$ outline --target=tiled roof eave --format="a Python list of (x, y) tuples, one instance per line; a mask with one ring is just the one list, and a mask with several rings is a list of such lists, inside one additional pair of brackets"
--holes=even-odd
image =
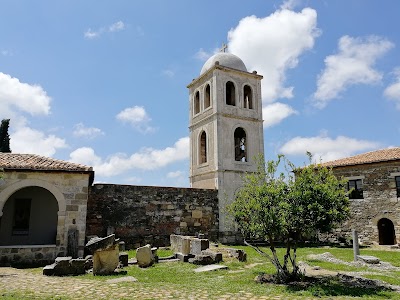
[(389, 159), (370, 161), (360, 162), (348, 163), (338, 164), (334, 164), (324, 163), (320, 165), (323, 166), (336, 168), (339, 167), (348, 167), (361, 165), (372, 164), (387, 162), (399, 161), (400, 163), (400, 159), (398, 158), (392, 158), (394, 159)]
[(87, 174), (94, 172), (92, 168), (86, 170), (82, 169), (54, 169), (42, 168), (38, 167), (32, 168), (20, 167), (22, 168), (14, 167), (1, 167), (0, 169), (4, 170), (5, 171), (9, 171), (28, 172), (62, 172), (85, 173), (89, 173)]

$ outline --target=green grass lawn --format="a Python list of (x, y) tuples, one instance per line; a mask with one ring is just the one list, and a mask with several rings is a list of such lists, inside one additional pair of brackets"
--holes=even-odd
[[(339, 299), (350, 297), (357, 297), (369, 299), (400, 299), (400, 294), (391, 291), (355, 288), (346, 287), (334, 280), (329, 280), (303, 288), (271, 284), (259, 284), (254, 281), (255, 277), (261, 273), (273, 274), (275, 271), (274, 266), (249, 247), (239, 246), (235, 248), (245, 249), (247, 256), (247, 262), (240, 262), (233, 260), (222, 262), (230, 269), (197, 274), (193, 270), (199, 266), (186, 263), (159, 263), (149, 268), (140, 268), (135, 265), (125, 268), (129, 275), (138, 279), (137, 283), (145, 287), (152, 288), (168, 287), (173, 289), (187, 291), (200, 290), (214, 297), (222, 294), (244, 292), (252, 293), (256, 296), (267, 295), (282, 295), (289, 298), (306, 297), (325, 297)], [(358, 272), (367, 271), (368, 267), (361, 267), (349, 266), (308, 259), (308, 254), (320, 254), (328, 251), (337, 258), (349, 262), (353, 261), (353, 249), (337, 248), (299, 248), (298, 253), (298, 261), (304, 261), (313, 266), (317, 265), (324, 269), (346, 272)], [(395, 266), (400, 266), (400, 252), (378, 250), (362, 249), (360, 254), (375, 256)], [(363, 276), (373, 279), (378, 279), (394, 285), (400, 285), (400, 272), (387, 271), (374, 275)], [(95, 277), (89, 274), (84, 277), (96, 280), (107, 280), (109, 276)], [(158, 250), (158, 256), (163, 257), (172, 254), (169, 250)], [(134, 257), (136, 251), (130, 251), (129, 256)], [(280, 255), (284, 250), (279, 248)]]
[[(167, 263), (159, 263), (147, 268), (140, 268), (136, 265), (126, 267), (127, 275), (135, 277), (138, 281), (133, 284), (139, 287), (154, 289), (166, 289), (184, 292), (198, 291), (203, 294), (207, 294), (211, 298), (217, 298), (222, 295), (241, 293), (250, 293), (256, 297), (261, 295), (281, 296), (285, 299), (319, 298), (328, 299), (400, 299), (400, 293), (381, 289), (352, 288), (344, 286), (334, 279), (330, 279), (311, 285), (302, 287), (271, 284), (259, 284), (254, 281), (255, 277), (261, 273), (273, 274), (275, 270), (272, 264), (263, 258), (250, 247), (238, 246), (236, 248), (244, 249), (247, 254), (247, 262), (239, 262), (234, 259), (222, 263), (230, 269), (196, 274), (193, 270), (199, 266), (188, 263), (175, 262)], [(319, 247), (298, 248), (298, 261), (303, 261), (312, 266), (319, 266), (324, 269), (345, 272), (360, 272), (373, 271), (366, 267), (347, 266), (342, 264), (330, 263), (307, 258), (308, 254), (320, 254), (329, 251), (335, 258), (349, 262), (353, 261), (353, 254), (352, 249)], [(400, 267), (400, 251), (361, 249), (361, 255), (373, 255), (384, 261)], [(400, 285), (400, 271), (374, 271), (374, 274), (362, 275), (366, 278), (377, 279), (395, 285)], [(106, 276), (94, 276), (90, 273), (76, 278), (104, 281), (120, 275)], [(158, 256), (163, 257), (173, 254), (168, 250), (158, 250)], [(17, 293), (5, 299), (19, 299)], [(135, 256), (135, 251), (129, 251), (129, 257)], [(41, 274), (41, 268), (30, 270)], [(133, 283), (118, 283), (122, 285), (130, 285)], [(283, 253), (284, 249), (278, 249), (279, 253)]]

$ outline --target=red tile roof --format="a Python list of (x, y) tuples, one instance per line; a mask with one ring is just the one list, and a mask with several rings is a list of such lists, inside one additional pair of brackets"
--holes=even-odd
[(396, 147), (394, 148), (390, 148), (373, 151), (357, 155), (350, 157), (327, 162), (320, 164), (323, 166), (328, 166), (335, 167), (344, 166), (357, 165), (371, 163), (390, 161), (396, 160), (400, 160), (400, 147)]
[(18, 169), (23, 170), (32, 170), (55, 171), (64, 171), (87, 172), (93, 172), (93, 168), (88, 166), (83, 165), (41, 156), (32, 154), (24, 154), (4, 153), (0, 153), (0, 168), (14, 170)]

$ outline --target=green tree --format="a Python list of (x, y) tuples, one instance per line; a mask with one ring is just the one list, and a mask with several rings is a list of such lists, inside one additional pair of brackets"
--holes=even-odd
[[(322, 166), (311, 162), (313, 157), (309, 154), (310, 164), (301, 168), (297, 168), (282, 155), (278, 156), (277, 160), (265, 162), (263, 157), (259, 158), (257, 172), (245, 174), (243, 187), (236, 193), (233, 203), (228, 207), (245, 239), (245, 244), (251, 246), (259, 253), (271, 261), (277, 272), (275, 276), (278, 282), (287, 282), (298, 279), (302, 274), (296, 261), (296, 253), (298, 242), (317, 232), (328, 232), (349, 216), (349, 202), (347, 194), (344, 188), (345, 182), (336, 178), (331, 169)], [(267, 253), (257, 246), (248, 241), (261, 239), (268, 242), (271, 254)], [(280, 259), (277, 254), (276, 248), (278, 243), (283, 243), (286, 249), (284, 256)], [(283, 163), (285, 172), (277, 171)]]
[(4, 119), (1, 121), (0, 130), (0, 152), (7, 153), (11, 153), (10, 144), (10, 138), (8, 132), (9, 125), (10, 119)]

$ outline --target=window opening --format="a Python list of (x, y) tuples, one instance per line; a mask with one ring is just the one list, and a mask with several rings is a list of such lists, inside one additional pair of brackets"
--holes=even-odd
[(194, 113), (197, 114), (200, 112), (200, 94), (198, 90), (195, 94), (194, 105)]
[(396, 176), (395, 179), (396, 183), (397, 197), (400, 197), (400, 176)]
[(207, 161), (207, 140), (206, 133), (203, 131), (200, 137), (200, 163), (206, 163)]
[(246, 162), (247, 160), (247, 147), (246, 142), (247, 144), (246, 138), (246, 134), (243, 128), (237, 128), (234, 133), (235, 153), (235, 161), (239, 161)]
[(252, 92), (251, 87), (247, 85), (245, 85), (243, 90), (244, 100), (244, 108), (253, 109), (253, 105)]
[(210, 86), (208, 83), (205, 90), (205, 92), (204, 107), (207, 108), (211, 106), (211, 95)]
[(348, 190), (349, 192), (352, 188), (353, 189), (349, 196), (350, 199), (363, 199), (363, 184), (361, 179), (356, 179), (358, 180), (349, 180), (348, 183)]
[(235, 106), (235, 87), (233, 83), (234, 82), (228, 81), (226, 84), (226, 104), (229, 105)]
[(29, 228), (31, 209), (31, 199), (16, 199), (15, 202), (13, 223), (12, 230), (12, 235), (28, 235), (29, 233)]

